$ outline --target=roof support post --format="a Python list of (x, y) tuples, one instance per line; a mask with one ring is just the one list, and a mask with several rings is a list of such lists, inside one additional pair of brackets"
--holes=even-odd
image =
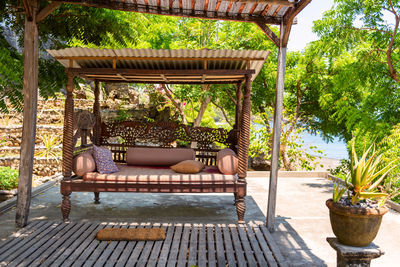
[(242, 96), (243, 98), (242, 87), (243, 83), (242, 82), (236, 84), (236, 101), (235, 118), (235, 129), (238, 130), (240, 129), (240, 118), (242, 107)]
[(23, 87), (24, 101), (22, 137), (20, 157), (18, 191), (16, 217), (16, 223), (17, 227), (22, 227), (26, 226), (28, 220), (31, 197), (32, 181), (34, 154), (36, 131), (38, 84), (38, 60), (39, 56), (38, 35), (38, 26), (36, 20), (36, 13), (38, 5), (38, 0), (24, 1), (26, 4), (25, 8), (31, 17), (26, 14), (25, 21), (24, 44), (24, 64)]
[(235, 195), (235, 200), (238, 219), (238, 223), (244, 223), (244, 218), (246, 206), (244, 197), (246, 196), (246, 181), (248, 162), (248, 154), (250, 131), (251, 102), (251, 75), (247, 74), (245, 79), (244, 90), (243, 104), (241, 114), (240, 133), (239, 137), (238, 154), (238, 176), (239, 178), (237, 182), (238, 184), (238, 191)]
[(279, 164), (280, 144), (281, 131), (282, 127), (281, 124), (282, 120), (283, 106), (284, 84), (285, 76), (286, 56), (287, 46), (283, 46), (284, 42), (282, 42), (285, 32), (286, 25), (281, 25), (280, 29), (280, 33), (281, 45), (279, 48), (277, 70), (276, 93), (275, 99), (274, 122), (273, 128), (272, 147), (271, 169), (270, 174), (269, 185), (268, 206), (266, 222), (268, 230), (272, 233), (274, 231), (276, 202), (277, 186)]
[(73, 119), (74, 113), (74, 106), (73, 93), (74, 85), (73, 81), (74, 75), (71, 73), (67, 73), (68, 79), (66, 88), (67, 92), (65, 102), (64, 122), (63, 135), (63, 145), (62, 149), (63, 153), (62, 172), (65, 179), (70, 179), (72, 174), (73, 156), (73, 131), (74, 123)]
[(100, 98), (99, 100), (100, 91), (99, 82), (100, 81), (96, 80), (95, 81), (94, 95), (95, 99), (93, 107), (93, 113), (95, 118), (94, 135), (94, 144), (96, 145), (100, 145), (100, 140), (101, 122), (100, 103)]

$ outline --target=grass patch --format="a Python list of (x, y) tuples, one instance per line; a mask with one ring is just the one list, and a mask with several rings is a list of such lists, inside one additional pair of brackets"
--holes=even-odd
[(18, 170), (11, 169), (10, 167), (0, 167), (0, 190), (10, 190), (18, 187)]

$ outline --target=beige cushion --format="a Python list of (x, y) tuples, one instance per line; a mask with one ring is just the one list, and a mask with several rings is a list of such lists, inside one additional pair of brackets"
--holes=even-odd
[(81, 176), (85, 175), (86, 173), (95, 171), (96, 170), (96, 166), (95, 161), (93, 157), (93, 151), (91, 150), (83, 153), (75, 157), (73, 163), (73, 170), (76, 175)]
[(185, 148), (158, 148), (136, 147), (132, 148), (128, 148), (126, 156), (126, 161), (127, 165), (146, 166), (171, 166), (185, 160), (195, 160), (195, 152), (193, 149)]
[(238, 165), (238, 159), (235, 152), (232, 149), (227, 148), (220, 150), (217, 154), (217, 166), (220, 172), (224, 174), (231, 175), (235, 174), (237, 173)]
[(202, 162), (194, 160), (187, 160), (183, 161), (170, 167), (173, 170), (178, 173), (183, 173), (192, 174), (201, 172), (204, 168), (205, 166)]

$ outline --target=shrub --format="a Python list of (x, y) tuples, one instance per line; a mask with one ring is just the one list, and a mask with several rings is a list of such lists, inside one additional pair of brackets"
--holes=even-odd
[(18, 185), (18, 170), (11, 169), (10, 167), (0, 167), (0, 190), (10, 190), (16, 188)]

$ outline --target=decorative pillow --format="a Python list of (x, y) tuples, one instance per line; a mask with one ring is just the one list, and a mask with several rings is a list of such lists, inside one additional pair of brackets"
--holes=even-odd
[(76, 175), (81, 176), (85, 175), (86, 173), (95, 171), (96, 170), (96, 166), (95, 161), (93, 157), (93, 152), (92, 150), (88, 150), (79, 155), (74, 158), (73, 165), (73, 170)]
[(194, 160), (186, 160), (170, 167), (173, 170), (178, 173), (181, 173), (192, 174), (200, 172), (204, 169), (205, 165), (202, 162)]
[(195, 150), (188, 148), (161, 148), (139, 147), (133, 147), (127, 149), (126, 156), (126, 161), (127, 165), (146, 166), (171, 166), (185, 160), (195, 160)]
[(235, 174), (237, 173), (238, 165), (238, 159), (235, 152), (231, 149), (227, 148), (220, 150), (217, 155), (217, 166), (220, 172), (224, 174), (231, 175)]
[(96, 164), (97, 171), (101, 174), (107, 174), (117, 172), (120, 170), (118, 168), (113, 161), (111, 152), (109, 149), (100, 147), (93, 145), (93, 153)]

